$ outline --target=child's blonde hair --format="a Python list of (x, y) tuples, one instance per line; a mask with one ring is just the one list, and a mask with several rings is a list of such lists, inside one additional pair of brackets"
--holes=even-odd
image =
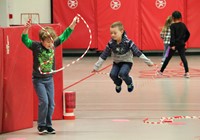
[(57, 36), (53, 28), (48, 26), (46, 28), (45, 26), (43, 30), (42, 28), (39, 32), (39, 39), (43, 41), (48, 38), (55, 40), (55, 39)]
[(120, 31), (124, 30), (124, 28), (123, 24), (119, 21), (112, 23), (110, 27), (113, 28), (118, 27)]
[(162, 29), (162, 32), (164, 32), (169, 28), (172, 23), (173, 19), (172, 20), (172, 16), (168, 16), (165, 22), (165, 24)]

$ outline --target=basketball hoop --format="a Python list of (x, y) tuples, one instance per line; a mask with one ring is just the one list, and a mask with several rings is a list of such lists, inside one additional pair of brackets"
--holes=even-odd
[(31, 19), (31, 23), (34, 24), (39, 24), (40, 22), (40, 17), (39, 13), (21, 13), (20, 20), (20, 24), (23, 25), (30, 19)]

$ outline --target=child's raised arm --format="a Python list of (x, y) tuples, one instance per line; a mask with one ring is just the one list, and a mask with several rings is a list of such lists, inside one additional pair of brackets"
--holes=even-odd
[(80, 21), (78, 16), (75, 16), (73, 20), (69, 26), (73, 31), (77, 23), (79, 23), (79, 21)]
[(30, 19), (25, 23), (24, 27), (25, 25), (25, 28), (22, 33), (23, 34), (28, 34), (28, 31), (31, 26), (31, 20)]
[(29, 48), (30, 48), (32, 44), (32, 39), (31, 41), (28, 37), (28, 33), (29, 29), (31, 26), (31, 20), (28, 20), (26, 24), (25, 25), (24, 24), (25, 28), (22, 33), (22, 38), (21, 38), (23, 43)]

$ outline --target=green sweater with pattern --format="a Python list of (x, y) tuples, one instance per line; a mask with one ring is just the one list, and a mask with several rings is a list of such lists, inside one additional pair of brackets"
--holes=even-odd
[[(50, 77), (54, 74), (48, 72), (53, 72), (51, 71), (55, 70), (55, 66), (54, 49), (47, 49), (43, 46), (41, 42), (37, 41), (34, 41), (29, 38), (28, 34), (22, 34), (22, 41), (28, 49), (32, 50), (33, 58), (33, 71), (32, 73), (33, 77), (41, 78), (46, 77)], [(59, 46), (61, 44), (70, 36), (73, 31), (72, 29), (68, 27), (59, 37), (54, 40), (54, 46), (55, 48)]]

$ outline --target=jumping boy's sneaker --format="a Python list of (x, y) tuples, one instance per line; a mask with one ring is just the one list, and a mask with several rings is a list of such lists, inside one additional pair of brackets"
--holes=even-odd
[(129, 85), (127, 85), (127, 88), (128, 92), (132, 92), (134, 88), (134, 87), (132, 83)]
[(120, 93), (121, 91), (121, 86), (118, 86), (116, 85), (115, 89), (117, 93)]
[(55, 128), (54, 130), (52, 127), (47, 127), (47, 130), (49, 134), (56, 134)]
[(190, 78), (190, 77), (189, 73), (185, 73), (184, 76), (186, 78)]
[(38, 126), (38, 134), (40, 135), (47, 134), (47, 130), (46, 126)]

